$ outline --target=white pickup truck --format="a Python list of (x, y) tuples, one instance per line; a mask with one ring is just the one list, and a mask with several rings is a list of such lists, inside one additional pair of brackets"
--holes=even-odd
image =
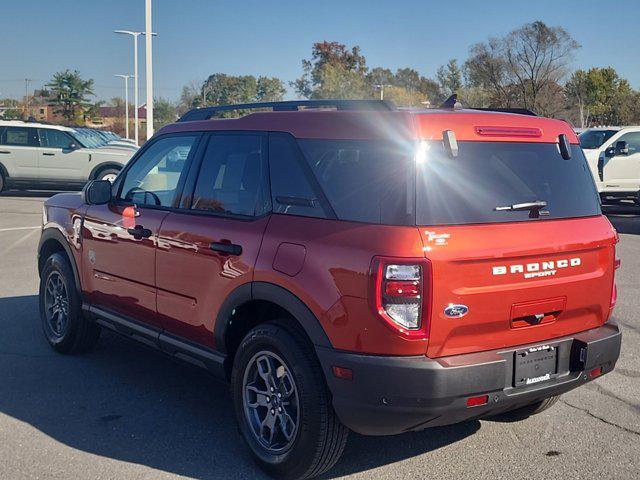
[(579, 135), (580, 143), (588, 162), (603, 203), (628, 199), (634, 200), (640, 206), (640, 126), (633, 127), (601, 127), (588, 129)]

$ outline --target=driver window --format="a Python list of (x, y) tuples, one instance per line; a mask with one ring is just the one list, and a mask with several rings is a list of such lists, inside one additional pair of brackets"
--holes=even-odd
[(172, 207), (180, 177), (183, 173), (190, 152), (195, 144), (197, 136), (173, 136), (156, 141), (143, 153), (127, 171), (120, 192), (119, 199), (138, 205), (163, 206)]
[(66, 133), (62, 131), (53, 129), (39, 129), (39, 134), (40, 138), (41, 146), (47, 148), (51, 148), (68, 149), (72, 143), (74, 143), (73, 139)]
[(620, 137), (617, 141), (626, 141), (629, 149), (628, 155), (632, 155), (640, 152), (640, 132), (631, 132), (625, 134)]

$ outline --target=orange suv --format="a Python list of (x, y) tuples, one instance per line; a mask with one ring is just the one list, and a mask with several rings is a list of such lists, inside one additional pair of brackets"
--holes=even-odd
[[(325, 100), (253, 104), (197, 109), (159, 131), (134, 157), (113, 182), (93, 181), (79, 194), (59, 194), (46, 201), (39, 255), (41, 321), (48, 342), (60, 353), (76, 353), (92, 348), (104, 327), (230, 379), (240, 432), (254, 456), (265, 471), (282, 478), (309, 478), (330, 469), (342, 454), (349, 429), (365, 435), (390, 435), (499, 414), (520, 418), (548, 409), (560, 395), (612, 370), (619, 356), (621, 335), (611, 316), (615, 304), (616, 232), (601, 212), (597, 191), (576, 135), (566, 123), (529, 114), (450, 107), (419, 111), (401, 110), (386, 102)], [(232, 109), (246, 114), (238, 118), (218, 118)]]

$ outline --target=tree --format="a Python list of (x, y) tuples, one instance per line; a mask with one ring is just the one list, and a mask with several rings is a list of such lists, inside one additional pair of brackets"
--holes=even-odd
[[(280, 78), (262, 76), (257, 78), (253, 75), (235, 76), (217, 73), (210, 76), (202, 86), (200, 94), (192, 96), (192, 106), (215, 105), (221, 105), (258, 102), (265, 101), (280, 101), (287, 92), (283, 82)], [(221, 117), (233, 117), (245, 114), (247, 111), (231, 111), (222, 113)], [(190, 93), (188, 87), (184, 87), (181, 104)]]
[(78, 71), (65, 70), (65, 71), (55, 73), (51, 81), (47, 85), (49, 88), (50, 101), (56, 106), (55, 112), (62, 115), (66, 121), (73, 123), (79, 122), (84, 110), (90, 108), (91, 104), (86, 97), (94, 95), (93, 86), (94, 82), (93, 79), (83, 80)]
[(462, 78), (462, 72), (459, 67), (456, 59), (452, 59), (445, 65), (439, 67), (436, 76), (441, 90), (447, 97), (455, 93), (459, 93), (463, 85)]
[(165, 125), (175, 122), (177, 118), (177, 109), (175, 104), (168, 100), (163, 98), (155, 98), (154, 101), (154, 129), (158, 129)]
[(469, 86), (487, 88), (492, 95), (492, 104), (499, 106), (518, 106), (531, 109), (546, 115), (552, 115), (558, 112), (562, 105), (562, 84), (568, 72), (568, 67), (575, 52), (580, 46), (563, 27), (550, 27), (539, 20), (525, 25), (500, 38), (491, 38), (485, 43), (477, 44), (470, 49), (470, 57), (465, 64)]
[(613, 67), (605, 68), (592, 68), (588, 71), (578, 70), (573, 74), (565, 86), (565, 92), (568, 100), (576, 105), (578, 110), (577, 114), (579, 123), (583, 127), (590, 125), (619, 125), (630, 124), (637, 120), (637, 108), (638, 93), (633, 91), (628, 81), (620, 77)]
[(379, 67), (375, 67), (368, 72), (366, 76), (367, 81), (373, 88), (377, 85), (394, 85), (395, 81), (394, 75), (390, 69)]
[(343, 44), (325, 41), (313, 44), (311, 58), (302, 60), (303, 70), (303, 75), (291, 84), (299, 95), (303, 97), (316, 99), (329, 98), (368, 98), (371, 94), (369, 83), (366, 78), (367, 71), (366, 58), (360, 53), (360, 49), (357, 45), (349, 49)]
[(182, 114), (191, 109), (200, 106), (202, 97), (201, 86), (203, 83), (193, 80), (188, 85), (183, 86), (177, 108), (178, 113)]

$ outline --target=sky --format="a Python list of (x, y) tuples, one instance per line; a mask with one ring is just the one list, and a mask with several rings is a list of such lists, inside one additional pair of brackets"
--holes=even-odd
[[(552, 26), (563, 26), (581, 45), (572, 64), (574, 68), (612, 66), (636, 88), (640, 88), (640, 0), (567, 0), (520, 2), (516, 0), (474, 1), (395, 0), (343, 1), (213, 0), (153, 0), (153, 29), (159, 34), (154, 39), (153, 54), (155, 96), (176, 100), (185, 84), (194, 81), (200, 83), (212, 73), (243, 74), (277, 76), (288, 82), (302, 75), (301, 60), (309, 57), (313, 42), (325, 40), (360, 46), (369, 67), (381, 66), (392, 69), (410, 67), (433, 78), (438, 67), (453, 57), (464, 63), (470, 46), (491, 36), (501, 36), (529, 21), (541, 20)], [(22, 98), (25, 91), (25, 78), (33, 79), (28, 89), (40, 88), (58, 71), (66, 69), (79, 70), (84, 78), (94, 78), (96, 98), (105, 100), (124, 95), (123, 81), (113, 75), (133, 73), (133, 49), (131, 37), (112, 33), (114, 29), (144, 30), (144, 0), (39, 0), (19, 1), (1, 0), (0, 18), (0, 97)], [(144, 100), (144, 37), (140, 37), (140, 89)], [(291, 88), (288, 96), (294, 98), (295, 94)]]

